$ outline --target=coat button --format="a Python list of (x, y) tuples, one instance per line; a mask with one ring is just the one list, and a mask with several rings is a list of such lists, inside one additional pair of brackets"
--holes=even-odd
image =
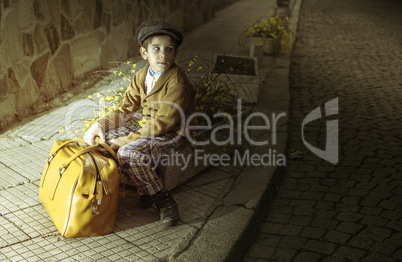
[(148, 101), (145, 99), (142, 101), (145, 103)]

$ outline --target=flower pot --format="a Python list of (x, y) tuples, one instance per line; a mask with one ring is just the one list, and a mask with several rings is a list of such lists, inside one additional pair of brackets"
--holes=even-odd
[(249, 40), (249, 56), (251, 57), (255, 57), (253, 56), (259, 57), (258, 50), (258, 46), (262, 46), (263, 52), (263, 54), (268, 55), (274, 55), (279, 53), (281, 48), (281, 42), (280, 38), (276, 38), (270, 37), (271, 38), (254, 37), (250, 37)]
[(242, 56), (226, 55), (215, 55), (215, 62), (212, 74), (212, 79), (217, 79), (217, 78), (221, 81), (226, 81), (231, 84), (235, 90), (233, 91), (239, 98), (248, 102), (257, 103), (260, 90), (258, 68), (258, 59), (255, 57)]
[(256, 52), (255, 47), (261, 45), (263, 45), (263, 38), (261, 37), (249, 37), (248, 41), (249, 51), (249, 56), (252, 57), (256, 56), (255, 53)]
[(281, 45), (280, 47), (280, 44), (281, 40), (278, 36), (278, 38), (268, 37), (270, 38), (264, 38), (263, 41), (263, 46), (264, 54), (272, 55), (277, 54), (279, 53)]
[(289, 17), (290, 15), (290, 13), (289, 6), (280, 6), (276, 7), (275, 11), (275, 15), (279, 16), (280, 17)]

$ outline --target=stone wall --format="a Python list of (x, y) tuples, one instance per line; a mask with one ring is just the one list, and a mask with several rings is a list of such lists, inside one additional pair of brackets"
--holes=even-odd
[(189, 31), (211, 18), (216, 10), (236, 0), (224, 0), (220, 1), (208, 0), (0, 0), (0, 132), (13, 122), (35, 112), (40, 105), (54, 98), (62, 92), (72, 88), (72, 84), (95, 70), (108, 68), (111, 61), (122, 61), (137, 56), (139, 46), (136, 38), (138, 31), (143, 25), (155, 20), (163, 20), (174, 24), (185, 32)]

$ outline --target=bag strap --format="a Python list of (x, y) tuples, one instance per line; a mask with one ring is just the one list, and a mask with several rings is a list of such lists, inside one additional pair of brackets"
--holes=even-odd
[(71, 163), (73, 161), (77, 158), (82, 155), (90, 152), (94, 150), (99, 147), (99, 144), (95, 144), (95, 145), (90, 146), (79, 151), (72, 155), (66, 162), (61, 165), (59, 169), (60, 173), (60, 175), (62, 175), (66, 169)]
[[(80, 156), (95, 150), (101, 146), (102, 147), (106, 149), (112, 156), (118, 164), (118, 160), (117, 155), (113, 149), (106, 143), (102, 141), (99, 137), (95, 138), (96, 143), (95, 145), (89, 146), (79, 151), (74, 154), (64, 163), (63, 163), (59, 169), (60, 173), (60, 175), (64, 173), (65, 169), (70, 165), (70, 163)], [(75, 142), (79, 142), (84, 143), (86, 144), (85, 140), (81, 138), (77, 138), (79, 139), (74, 139), (68, 140), (63, 143), (58, 147), (55, 150), (48, 158), (49, 163), (52, 159), (57, 153), (60, 150), (69, 144)]]
[(118, 158), (116, 153), (107, 143), (103, 141), (97, 136), (95, 139), (95, 140), (98, 144), (104, 148), (113, 156), (114, 160), (118, 162)]
[(74, 142), (83, 142), (85, 143), (84, 139), (78, 138), (76, 139), (66, 140), (66, 141), (57, 147), (51, 155), (53, 155), (53, 156), (57, 154), (57, 152), (63, 148), (67, 145)]
[(117, 156), (113, 149), (108, 145), (105, 142), (101, 141), (99, 137), (97, 137), (96, 140), (97, 144), (87, 147), (82, 150), (77, 152), (73, 155), (64, 163), (63, 163), (59, 169), (61, 175), (63, 174), (65, 170), (71, 163), (73, 161), (77, 158), (82, 155), (90, 152), (95, 150), (96, 149), (100, 146), (105, 148), (111, 154), (115, 160), (116, 161), (118, 161)]
[[(66, 146), (71, 143), (77, 142), (86, 144), (85, 140), (82, 138), (78, 138), (74, 139), (68, 140), (64, 142), (55, 149), (52, 154), (48, 157), (48, 161), (53, 159), (52, 158), (57, 154), (57, 152)], [(104, 142), (97, 136), (95, 139), (96, 143), (94, 146), (98, 147), (99, 145), (106, 149), (112, 156), (115, 159), (113, 160), (119, 161), (115, 152), (108, 144)]]

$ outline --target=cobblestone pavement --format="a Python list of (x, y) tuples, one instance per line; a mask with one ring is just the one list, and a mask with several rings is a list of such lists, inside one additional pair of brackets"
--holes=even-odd
[[(302, 151), (305, 158), (289, 160), (281, 185), (258, 232), (244, 257), (244, 262), (261, 261), (402, 261), (402, 255), (402, 155), (402, 116), (402, 64), (401, 46), (402, 40), (402, 1), (350, 0), (304, 0), (299, 21), (299, 43), (293, 53), (290, 77), (291, 100), (289, 148)], [(339, 164), (333, 165), (321, 159), (307, 149), (301, 137), (302, 120), (317, 107), (321, 107), (324, 117), (306, 125), (304, 129), (306, 141), (317, 148), (325, 148), (326, 120), (339, 120)], [(325, 118), (324, 103), (339, 97), (339, 114)]]

